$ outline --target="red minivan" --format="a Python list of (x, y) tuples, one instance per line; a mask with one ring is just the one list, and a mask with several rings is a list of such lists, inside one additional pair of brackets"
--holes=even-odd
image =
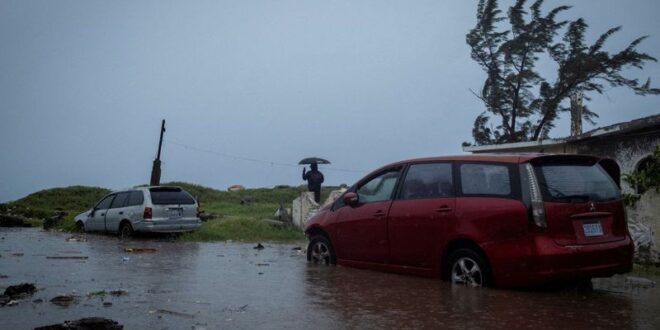
[(558, 280), (584, 280), (628, 272), (632, 269), (633, 244), (629, 234), (619, 187), (601, 164), (601, 159), (592, 156), (535, 154), (515, 155), (471, 155), (417, 159), (398, 162), (380, 168), (359, 181), (332, 204), (321, 210), (307, 223), (305, 231), (309, 239), (307, 257), (310, 262), (342, 265), (426, 276), (437, 276), (454, 283), (473, 286), (530, 287)]

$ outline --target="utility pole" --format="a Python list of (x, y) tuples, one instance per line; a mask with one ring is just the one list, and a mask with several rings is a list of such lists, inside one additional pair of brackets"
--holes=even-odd
[(159, 142), (157, 156), (153, 163), (151, 175), (150, 185), (154, 186), (158, 186), (160, 184), (161, 168), (161, 163), (160, 158), (162, 145), (163, 137), (165, 130), (165, 121), (163, 118), (162, 122)]

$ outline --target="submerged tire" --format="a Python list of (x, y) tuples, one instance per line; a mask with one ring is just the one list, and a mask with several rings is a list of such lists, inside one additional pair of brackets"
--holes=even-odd
[(321, 235), (317, 235), (312, 237), (308, 246), (307, 253), (307, 261), (317, 264), (326, 264), (324, 265), (336, 264), (336, 257), (334, 249), (331, 243), (327, 237)]
[(78, 221), (77, 223), (76, 221), (76, 231), (83, 233), (85, 232), (85, 227), (83, 222), (82, 221)]
[(122, 222), (119, 228), (119, 238), (122, 239), (128, 238), (132, 237), (134, 232), (132, 226), (129, 222)]
[(448, 273), (444, 276), (453, 284), (462, 285), (473, 287), (487, 287), (492, 285), (491, 278), (491, 272), (487, 262), (482, 255), (468, 248), (462, 248), (455, 251), (450, 255), (447, 269)]

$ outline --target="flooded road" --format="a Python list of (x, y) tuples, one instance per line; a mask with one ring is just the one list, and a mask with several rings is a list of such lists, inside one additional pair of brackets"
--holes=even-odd
[[(397, 275), (339, 267), (310, 266), (301, 251), (294, 250), (295, 245), (265, 244), (263, 250), (254, 250), (254, 244), (234, 243), (186, 243), (152, 239), (136, 239), (123, 242), (111, 236), (87, 235), (87, 241), (66, 241), (70, 234), (45, 232), (35, 229), (18, 229), (0, 228), (0, 291), (11, 285), (27, 282), (35, 283), (39, 291), (15, 305), (0, 307), (0, 329), (25, 329), (95, 316), (116, 320), (127, 329), (289, 329), (309, 328), (322, 329), (451, 329), (482, 328), (496, 329), (515, 328), (546, 329), (660, 329), (660, 287), (633, 284), (624, 276), (594, 280), (594, 291), (563, 290), (552, 292), (532, 292), (454, 287), (438, 280)], [(76, 295), (76, 302), (66, 308), (49, 301), (60, 294)], [(148, 249), (140, 253), (125, 251), (132, 248)], [(115, 296), (109, 292), (117, 290), (124, 290)]]

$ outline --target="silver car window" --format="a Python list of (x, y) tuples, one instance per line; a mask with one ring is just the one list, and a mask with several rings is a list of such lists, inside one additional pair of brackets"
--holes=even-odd
[(98, 203), (95, 207), (95, 209), (107, 209), (109, 208), (112, 201), (115, 196), (114, 194), (106, 197)]
[(110, 207), (110, 208), (114, 209), (115, 208), (120, 208), (126, 206), (126, 203), (128, 199), (129, 193), (130, 192), (120, 192), (122, 193), (118, 193), (116, 197), (113, 201)]

